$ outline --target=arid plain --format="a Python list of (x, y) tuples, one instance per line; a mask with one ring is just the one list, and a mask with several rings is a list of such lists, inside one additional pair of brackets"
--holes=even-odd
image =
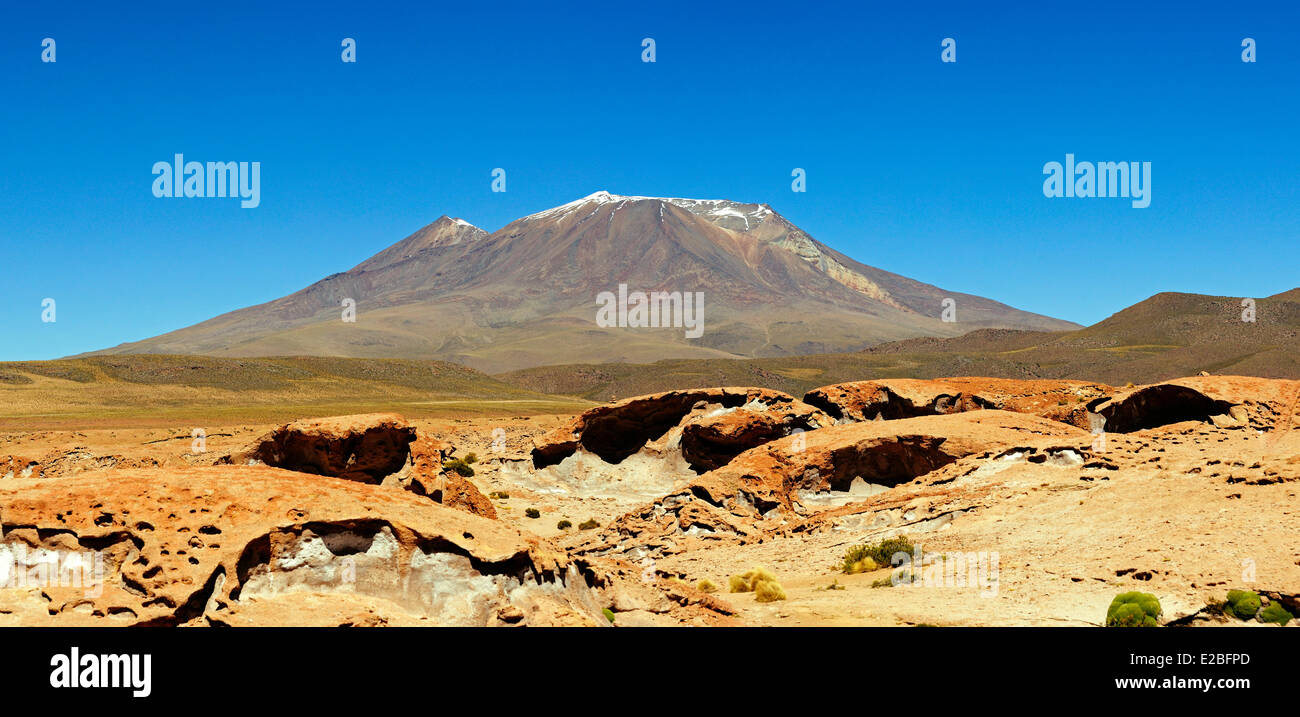
[[(1226, 591), (1249, 590), (1296, 613), (1300, 584), (1296, 491), (1300, 488), (1300, 436), (1294, 424), (1300, 381), (1201, 375), (1127, 386), (1061, 379), (877, 379), (829, 383), (796, 395), (761, 386), (695, 387), (606, 401), (547, 394), (451, 364), (350, 359), (230, 359), (130, 356), (5, 365), (0, 392), (0, 513), (13, 589), (0, 591), (0, 623), (20, 625), (1100, 625), (1115, 594), (1136, 589), (1159, 597), (1163, 624), (1262, 626), (1224, 614)], [(99, 587), (40, 578), (40, 565), (54, 556), (101, 555)], [(852, 549), (904, 538), (910, 546), (909, 564), (845, 562)], [(783, 598), (730, 591), (732, 578), (759, 567), (774, 577)], [(68, 582), (78, 568), (53, 561)]]

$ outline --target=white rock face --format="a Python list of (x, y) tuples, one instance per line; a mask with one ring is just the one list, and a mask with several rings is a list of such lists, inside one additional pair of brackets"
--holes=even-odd
[(483, 574), (466, 555), (435, 549), (416, 549), (405, 555), (387, 525), (374, 534), (345, 530), (319, 535), (307, 529), (269, 561), (251, 568), (239, 594), (239, 600), (267, 600), (288, 592), (334, 593), (345, 592), (382, 598), (444, 626), (486, 626), (501, 609), (514, 606), (525, 616), (546, 599), (558, 599), (599, 614), (601, 608), (575, 567), (555, 581), (539, 581), (535, 575)]

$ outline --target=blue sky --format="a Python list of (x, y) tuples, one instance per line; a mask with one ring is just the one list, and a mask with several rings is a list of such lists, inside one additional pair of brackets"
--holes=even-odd
[[(493, 231), (517, 217), (595, 192), (766, 201), (811, 235), (867, 264), (1087, 325), (1161, 290), (1262, 297), (1300, 285), (1300, 7), (1291, 2), (1141, 4), (977, 3), (947, 3), (410, 3), (217, 3), (132, 3), (125, 11), (94, 3), (7, 3), (0, 11), (0, 267), (6, 298), (0, 313), (0, 360), (55, 358), (154, 335), (286, 294), (353, 265), (445, 213)], [(245, 210), (232, 199), (159, 199), (152, 195), (152, 165), (180, 152), (192, 160), (261, 162), (261, 206)], [(1152, 206), (1138, 210), (1122, 199), (1047, 199), (1041, 167), (1068, 154), (1083, 160), (1152, 162)], [(940, 41), (957, 39), (957, 63), (940, 63)], [(489, 191), (494, 167), (507, 169), (507, 193)], [(357, 40), (356, 64), (339, 59), (344, 36)], [(57, 40), (57, 62), (39, 61), (44, 37)], [(1257, 40), (1258, 62), (1240, 61), (1245, 36)], [(790, 191), (794, 167), (807, 170), (807, 192)], [(41, 322), (41, 301), (57, 300), (57, 322)], [(640, 61), (644, 37), (656, 39), (657, 62)]]

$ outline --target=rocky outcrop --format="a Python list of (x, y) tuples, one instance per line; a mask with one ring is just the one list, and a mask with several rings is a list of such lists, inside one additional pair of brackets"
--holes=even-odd
[(776, 438), (829, 425), (830, 419), (819, 410), (781, 392), (758, 388), (725, 387), (676, 391), (631, 398), (612, 404), (591, 409), (536, 442), (532, 454), (534, 467), (541, 469), (560, 463), (580, 450), (597, 456), (606, 463), (617, 464), (645, 448), (649, 443), (668, 438), (679, 447), (683, 457), (695, 472), (701, 473), (723, 465), (743, 451)]
[(259, 438), (246, 450), (218, 461), (222, 464), (249, 465), (263, 464), (296, 472), (335, 477), (371, 484), (395, 485), (445, 505), (488, 518), (497, 518), (493, 505), (468, 479), (443, 467), (444, 463), (455, 451), (442, 441), (418, 437), (416, 431), (399, 414), (377, 413), (302, 420), (284, 425)]
[(296, 421), (277, 428), (259, 439), (244, 453), (233, 457), (234, 464), (258, 463), (293, 471), (341, 478), (366, 483), (377, 484), (403, 468), (408, 462), (410, 444), (416, 440), (416, 432), (400, 415), (380, 413), (343, 416)]
[[(398, 621), (445, 625), (540, 624), (601, 625), (600, 605), (585, 568), (543, 544), (495, 521), (440, 506), (412, 494), (335, 478), (304, 479), (302, 474), (266, 467), (214, 467), (179, 470), (131, 470), (90, 473), (59, 479), (13, 481), (0, 488), (0, 514), (3, 518), (0, 548), (10, 565), (22, 568), (26, 584), (0, 593), (0, 623), (59, 625), (120, 621), (124, 624), (175, 625), (248, 624), (248, 617), (274, 615), (276, 624), (321, 624), (314, 615), (283, 609), (265, 610), (285, 596), (305, 593), (351, 604), (361, 618), (374, 611)], [(54, 568), (44, 581), (32, 577), (41, 563)], [(80, 581), (58, 580), (61, 573), (92, 578)]]
[(763, 513), (776, 508), (801, 510), (800, 492), (850, 492), (856, 483), (887, 487), (906, 483), (970, 454), (1007, 448), (1047, 437), (1082, 436), (1081, 430), (1038, 417), (993, 410), (968, 414), (920, 417), (889, 422), (867, 422), (837, 426), (773, 442), (747, 452), (728, 465), (698, 477), (690, 491), (716, 505), (737, 501)]
[(836, 384), (815, 389), (804, 396), (804, 401), (823, 410), (840, 422), (900, 419), (931, 415), (943, 415), (974, 410), (997, 409), (1034, 415), (1087, 429), (1091, 427), (1088, 415), (1088, 404), (1110, 396), (1114, 391), (1111, 387), (1091, 382), (1058, 380), (1026, 380), (982, 378), (927, 379), (882, 379)]
[(1207, 422), (1223, 428), (1253, 428), (1257, 430), (1270, 430), (1289, 427), (1300, 392), (1300, 382), (1240, 377), (1201, 376), (1179, 379), (1121, 390), (1107, 400), (1094, 403), (1093, 410), (1105, 419), (1105, 430), (1124, 433), (1187, 421)]
[(411, 460), (409, 469), (398, 474), (397, 479), (406, 489), (428, 497), (443, 505), (492, 519), (497, 518), (497, 513), (491, 501), (479, 491), (473, 483), (455, 471), (443, 468), (444, 461), (452, 457), (454, 450), (441, 441), (427, 438), (421, 438), (411, 444)]
[(1087, 439), (1083, 430), (1039, 417), (994, 410), (958, 414), (846, 424), (779, 439), (746, 451), (724, 466), (697, 477), (690, 485), (622, 517), (612, 529), (577, 546), (580, 551), (598, 554), (644, 550), (680, 551), (696, 540), (747, 542), (757, 539), (780, 520), (813, 514), (824, 505), (837, 505), (920, 478), (966, 456), (983, 453), (991, 454), (1049, 439)]
[(748, 449), (791, 434), (793, 425), (795, 431), (805, 431), (811, 422), (805, 421), (796, 425), (792, 423), (790, 414), (781, 415), (768, 411), (738, 410), (691, 417), (681, 425), (681, 448), (683, 456), (690, 466), (697, 471), (713, 470), (727, 464), (736, 456)]
[(40, 461), (32, 458), (14, 455), (0, 456), (0, 479), (27, 478), (40, 478), (45, 468)]

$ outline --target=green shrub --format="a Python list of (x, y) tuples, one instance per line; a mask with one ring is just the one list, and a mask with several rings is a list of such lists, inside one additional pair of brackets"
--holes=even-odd
[(1287, 625), (1294, 617), (1279, 603), (1274, 601), (1264, 608), (1258, 615), (1260, 621), (1267, 623), (1275, 623), (1281, 626)]
[(566, 519), (564, 520), (560, 520), (557, 524), (557, 529), (564, 530), (572, 527), (572, 522)]
[(473, 464), (477, 462), (477, 455), (473, 452), (469, 452), (463, 459), (465, 463), (469, 464)]
[(911, 555), (916, 548), (907, 536), (899, 536), (880, 541), (879, 543), (856, 546), (848, 550), (843, 556), (841, 568), (842, 572), (849, 574), (870, 571), (862, 569), (870, 565), (874, 565), (870, 570), (876, 569), (880, 566), (886, 566), (891, 565), (894, 554), (901, 552)]
[(587, 530), (597, 528), (599, 527), (599, 523), (593, 518), (579, 524), (578, 527), (581, 530)]
[(453, 459), (443, 463), (443, 468), (447, 470), (451, 470), (465, 477), (471, 477), (475, 475), (474, 469), (464, 459)]
[(1159, 627), (1158, 619), (1162, 613), (1162, 609), (1158, 600), (1154, 595), (1134, 591), (1120, 594), (1114, 598), (1107, 611), (1106, 627)]
[(534, 519), (539, 518), (541, 514), (539, 510), (535, 508), (528, 508), (525, 512), (526, 517)]
[(1252, 591), (1230, 590), (1227, 594), (1228, 612), (1241, 620), (1249, 620), (1255, 617), (1261, 606), (1261, 601), (1258, 594)]
[(508, 492), (501, 491), (491, 492), (489, 497), (494, 499), (505, 500), (511, 498)]
[(750, 591), (750, 586), (748, 581), (740, 575), (734, 575), (729, 577), (729, 592), (734, 593), (741, 593)]
[(611, 623), (615, 623), (615, 615), (610, 608), (603, 608), (602, 612), (606, 619)]

